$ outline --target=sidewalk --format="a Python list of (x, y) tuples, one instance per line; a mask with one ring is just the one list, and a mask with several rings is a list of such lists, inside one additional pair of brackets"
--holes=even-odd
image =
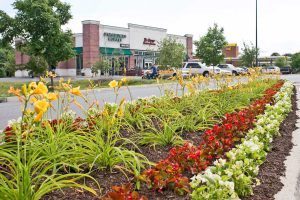
[[(275, 200), (300, 200), (300, 119), (297, 120), (297, 125), (298, 129), (293, 132), (293, 139), (292, 139), (294, 146), (290, 153), (290, 156), (288, 156), (285, 162), (286, 168), (286, 175), (285, 177), (281, 177), (281, 181), (284, 185), (284, 186), (281, 191), (278, 192), (275, 196)], [(299, 109), (300, 109), (300, 87), (300, 83), (296, 83), (295, 85), (297, 89), (297, 103), (298, 109)], [(299, 110), (297, 110), (297, 114), (300, 118), (300, 110)]]
[[(95, 77), (84, 76), (68, 77), (57, 77), (53, 79), (56, 81), (57, 81), (61, 78), (63, 78), (66, 80), (70, 79), (74, 81), (75, 80), (114, 80), (119, 80), (123, 78), (124, 76), (117, 76), (119, 75), (111, 76), (99, 76), (99, 75)], [(11, 77), (7, 78), (0, 78), (0, 83), (3, 82), (27, 82), (37, 81), (41, 80), (37, 77), (33, 78), (27, 77)], [(129, 80), (130, 79), (135, 80), (140, 80), (141, 78), (140, 76), (126, 76)]]

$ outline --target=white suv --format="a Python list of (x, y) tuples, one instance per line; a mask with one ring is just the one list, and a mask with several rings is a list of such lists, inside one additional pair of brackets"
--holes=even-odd
[(221, 69), (221, 74), (224, 70), (224, 74), (226, 74), (226, 72), (231, 74), (234, 75), (238, 75), (242, 73), (243, 71), (243, 69), (238, 67), (236, 67), (231, 64), (218, 64), (217, 67)]
[(200, 74), (206, 77), (209, 76), (210, 73), (213, 73), (213, 69), (216, 74), (220, 72), (220, 69), (217, 67), (214, 68), (214, 70), (212, 67), (208, 67), (204, 64), (200, 62), (185, 62), (183, 65), (182, 70), (182, 74), (183, 76), (192, 75), (196, 75)]

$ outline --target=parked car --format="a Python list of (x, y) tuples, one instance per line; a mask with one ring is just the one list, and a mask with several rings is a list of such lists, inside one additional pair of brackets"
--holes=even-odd
[(243, 69), (238, 67), (236, 67), (231, 64), (218, 64), (217, 67), (219, 67), (221, 69), (221, 73), (229, 74), (234, 75), (238, 75), (242, 73), (243, 73)]
[(215, 70), (213, 67), (209, 67), (204, 64), (200, 62), (185, 62), (183, 65), (182, 70), (182, 74), (183, 76), (194, 75), (202, 75), (206, 77), (210, 76), (208, 75), (214, 72), (216, 73), (220, 73), (220, 69), (216, 67)]
[(284, 67), (282, 67), (280, 68), (280, 72), (283, 74), (292, 74), (292, 68), (288, 66)]
[(280, 68), (276, 66), (266, 66), (268, 67), (263, 67), (261, 70), (262, 73), (271, 74), (281, 73), (280, 72)]

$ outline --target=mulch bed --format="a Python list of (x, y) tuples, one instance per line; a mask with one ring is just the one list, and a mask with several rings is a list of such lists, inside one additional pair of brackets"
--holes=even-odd
[(297, 109), (296, 96), (296, 90), (294, 87), (294, 93), (292, 97), (292, 110), (287, 117), (280, 126), (280, 132), (281, 136), (275, 138), (272, 144), (272, 151), (268, 153), (267, 158), (265, 163), (260, 166), (259, 173), (257, 178), (261, 181), (261, 185), (257, 186), (253, 189), (254, 195), (246, 198), (241, 198), (244, 200), (273, 200), (275, 195), (282, 189), (283, 185), (281, 182), (280, 177), (285, 175), (286, 168), (284, 162), (289, 155), (291, 150), (293, 146), (292, 139), (292, 135), (293, 131), (297, 129), (296, 124), (298, 118), (296, 113)]

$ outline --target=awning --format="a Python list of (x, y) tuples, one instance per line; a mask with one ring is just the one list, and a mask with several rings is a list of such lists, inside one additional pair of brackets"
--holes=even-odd
[(132, 55), (132, 54), (130, 50), (131, 49), (124, 49), (114, 48), (110, 48), (100, 47), (100, 53), (103, 55), (114, 55), (118, 56), (127, 55)]
[[(132, 51), (131, 53), (130, 49), (125, 49), (113, 48), (109, 48), (101, 47), (99, 48), (100, 54), (105, 55), (117, 55), (115, 56), (130, 55), (128, 56), (132, 55)], [(76, 55), (78, 55), (82, 53), (83, 52), (83, 48), (81, 47), (76, 47), (72, 49), (75, 51)]]
[(82, 47), (76, 47), (72, 49), (74, 50), (76, 55), (78, 55), (82, 53), (83, 49)]

